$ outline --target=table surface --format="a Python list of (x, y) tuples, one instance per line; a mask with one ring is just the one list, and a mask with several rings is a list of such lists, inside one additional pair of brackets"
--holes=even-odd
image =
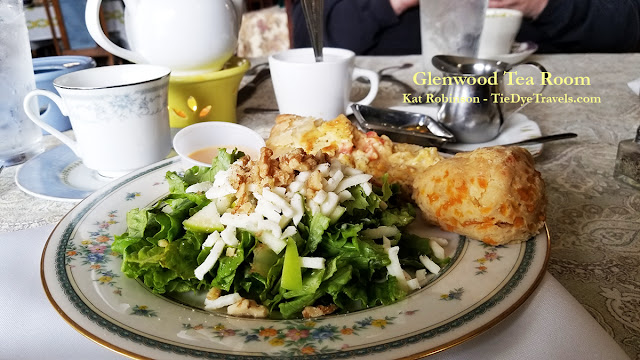
[[(520, 112), (538, 123), (543, 134), (549, 134), (570, 131), (580, 135), (576, 139), (546, 144), (540, 156), (536, 158), (536, 168), (541, 172), (546, 184), (548, 197), (547, 222), (551, 236), (551, 256), (548, 270), (584, 307), (616, 341), (632, 359), (640, 359), (640, 210), (640, 191), (617, 181), (612, 177), (618, 142), (632, 137), (640, 122), (640, 99), (628, 88), (628, 82), (640, 77), (640, 54), (576, 54), (572, 55), (541, 55), (530, 58), (545, 66), (553, 76), (571, 77), (588, 76), (592, 85), (569, 85), (547, 86), (544, 96), (569, 97), (593, 96), (600, 97), (600, 102), (592, 104), (564, 103), (532, 103)], [(13, 182), (17, 167), (5, 168), (0, 177), (0, 233), (57, 223), (75, 204), (38, 199), (21, 192)], [(253, 128), (266, 138), (274, 120), (274, 114), (243, 114), (244, 107), (275, 108), (276, 104), (271, 84), (267, 81), (261, 85), (255, 96), (238, 109), (238, 123)], [(416, 64), (411, 68), (394, 72), (395, 76), (409, 83), (415, 71), (421, 71), (421, 58), (417, 56), (399, 57), (357, 57), (357, 66), (374, 70), (407, 62)], [(402, 104), (401, 88), (383, 81), (373, 106), (386, 107)], [(59, 143), (48, 135), (44, 140), (45, 147), (50, 148)], [(266, 59), (253, 59), (253, 65)], [(357, 93), (366, 89), (355, 88), (353, 92)]]

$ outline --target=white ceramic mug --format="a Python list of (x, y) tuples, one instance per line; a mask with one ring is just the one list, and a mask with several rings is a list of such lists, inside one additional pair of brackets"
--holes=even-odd
[[(165, 158), (171, 150), (171, 142), (168, 111), (168, 88), (170, 69), (162, 66), (133, 64), (93, 68), (70, 73), (57, 78), (52, 82), (60, 96), (45, 90), (33, 90), (24, 99), (24, 109), (30, 119), (42, 128), (71, 148), (87, 167), (106, 177), (117, 177)], [(72, 139), (41, 120), (30, 105), (39, 95), (47, 97), (57, 105), (63, 115), (69, 116), (76, 140)]]
[(522, 20), (522, 14), (519, 10), (492, 8), (486, 11), (484, 26), (481, 34), (478, 52), (478, 58), (483, 58), (510, 54), (512, 45), (519, 30)]
[(315, 62), (315, 57), (311, 48), (289, 50), (270, 56), (269, 61), (273, 85), (280, 113), (315, 117), (327, 120), (331, 120), (341, 114), (352, 114), (351, 103), (349, 99), (353, 80), (359, 77), (367, 78), (370, 83), (369, 93), (361, 100), (355, 103), (366, 105), (371, 103), (377, 95), (379, 84), (379, 77), (375, 72), (355, 67), (355, 53), (349, 50), (334, 48), (323, 48), (323, 62)]
[(103, 31), (99, 19), (99, 11), (102, 0), (87, 0), (85, 18), (88, 30), (95, 42), (110, 53), (135, 63), (152, 64), (166, 66), (172, 69), (174, 75), (189, 75), (202, 72), (219, 70), (234, 53), (237, 46), (243, 2), (239, 0), (125, 0), (125, 11), (124, 18), (127, 40), (132, 50), (121, 48), (110, 41)]

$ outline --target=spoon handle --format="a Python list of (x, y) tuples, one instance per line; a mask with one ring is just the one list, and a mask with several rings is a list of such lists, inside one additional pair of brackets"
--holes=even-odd
[(278, 113), (280, 109), (268, 108), (248, 107), (242, 111), (246, 114), (268, 113)]
[[(552, 141), (573, 138), (579, 136), (575, 133), (560, 133), (557, 134), (542, 136), (529, 139), (517, 142), (503, 144), (499, 144), (499, 146), (526, 145), (533, 144), (544, 143)], [(438, 147), (438, 151), (445, 153), (451, 154), (455, 154), (461, 152), (469, 152), (465, 150), (459, 150), (443, 147)]]
[(314, 52), (316, 62), (323, 62), (323, 24), (324, 0), (301, 0), (302, 8)]
[(575, 133), (561, 133), (558, 134), (543, 136), (525, 140), (523, 141), (507, 144), (503, 145), (523, 145), (541, 143), (545, 143), (551, 141), (573, 138), (579, 136)]

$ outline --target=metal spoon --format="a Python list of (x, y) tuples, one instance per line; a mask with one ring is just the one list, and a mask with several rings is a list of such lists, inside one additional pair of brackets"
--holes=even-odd
[(270, 108), (246, 107), (248, 108), (243, 109), (243, 112), (246, 114), (269, 113), (278, 113), (279, 111), (278, 109)]
[(323, 62), (323, 18), (324, 0), (301, 0), (302, 8), (314, 52), (316, 62)]
[[(560, 133), (557, 134), (542, 136), (529, 139), (521, 141), (504, 144), (499, 144), (499, 146), (524, 145), (543, 143), (559, 140), (574, 138), (578, 136), (576, 133)], [(468, 152), (465, 150), (459, 150), (443, 147), (439, 147), (438, 150), (445, 153), (454, 154), (461, 152)]]
[(401, 87), (404, 93), (409, 93), (412, 97), (415, 92), (416, 92), (414, 88), (408, 84), (402, 81), (391, 75), (383, 75), (380, 77), (380, 81), (387, 81), (395, 84)]
[(267, 63), (260, 63), (262, 64), (258, 64), (249, 69), (245, 74), (245, 76), (251, 76), (255, 75), (263, 69), (269, 67), (269, 64)]
[(385, 75), (385, 72), (391, 72), (392, 69), (393, 71), (405, 69), (412, 67), (414, 65), (411, 63), (405, 63), (401, 65), (399, 65), (391, 66), (383, 68), (378, 71), (378, 74), (381, 76)]

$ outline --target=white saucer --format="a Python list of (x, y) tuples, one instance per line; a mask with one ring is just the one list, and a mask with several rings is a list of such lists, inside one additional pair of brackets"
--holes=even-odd
[(502, 61), (511, 64), (515, 64), (519, 63), (523, 61), (532, 54), (538, 49), (538, 45), (532, 42), (525, 42), (521, 43), (517, 42), (514, 42), (510, 53), (506, 54), (491, 56), (482, 56), (482, 58), (487, 59)]
[(101, 176), (96, 172), (85, 167), (80, 160), (69, 147), (62, 145), (34, 157), (19, 167), (15, 176), (16, 185), (23, 191), (33, 196), (50, 200), (77, 202), (83, 199), (112, 180)]
[[(507, 144), (525, 140), (541, 136), (541, 131), (537, 123), (529, 119), (524, 114), (516, 113), (509, 116), (505, 121), (498, 137), (488, 142), (471, 144), (467, 143), (455, 143), (447, 144), (446, 147), (455, 150), (470, 151), (478, 148), (492, 146)], [(393, 107), (390, 109), (418, 113), (422, 113), (430, 116), (436, 118), (437, 107), (428, 105), (413, 105), (409, 106), (399, 106)], [(526, 149), (535, 157), (541, 153), (543, 146), (542, 144), (522, 145), (522, 147)]]

